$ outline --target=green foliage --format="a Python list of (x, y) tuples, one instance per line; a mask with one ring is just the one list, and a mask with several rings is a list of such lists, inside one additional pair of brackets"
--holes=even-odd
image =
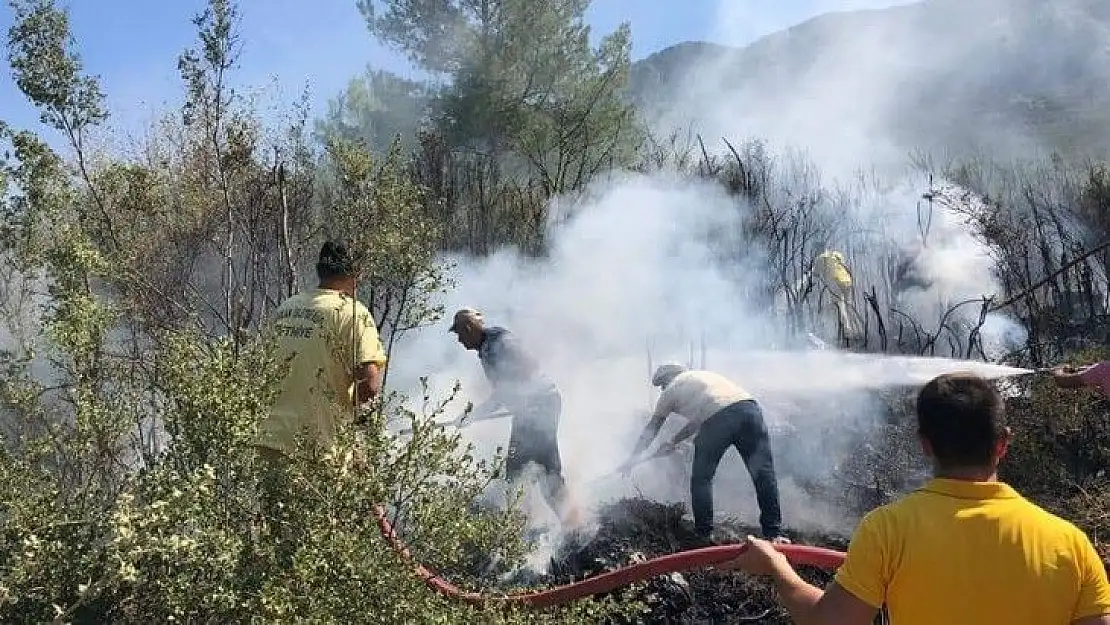
[(368, 307), (382, 332), (387, 335), (390, 345), (406, 331), (438, 321), (444, 311), (438, 299), (452, 284), (449, 274), (450, 266), (439, 259), (438, 244), (442, 237), (442, 225), (429, 218), (424, 209), (424, 190), (412, 181), (397, 140), (380, 162), (356, 144), (337, 138), (328, 144), (329, 164), (335, 175), (327, 183), (324, 202), (328, 223), (335, 232), (346, 238), (353, 254), (358, 258), (361, 282), (369, 298)]
[[(89, 173), (83, 153), (87, 132), (108, 118), (104, 107), (104, 98), (96, 78), (83, 75), (80, 57), (71, 48), (68, 15), (56, 7), (54, 0), (11, 0), (10, 5), (16, 18), (8, 33), (9, 59), (17, 86), (39, 110), (41, 122), (61, 132), (76, 153), (78, 170), (88, 183)], [(89, 187), (88, 192), (90, 202), (77, 203), (74, 207), (83, 220), (98, 221), (98, 231), (91, 235), (98, 240), (110, 236), (111, 224), (95, 188)]]
[(438, 92), (435, 113), (436, 128), (452, 146), (495, 157), (511, 179), (523, 180), (535, 173), (542, 181), (548, 195), (580, 189), (604, 168), (627, 165), (639, 136), (631, 107), (623, 98), (630, 65), (631, 34), (627, 23), (602, 39), (596, 50), (591, 48), (585, 14), (589, 0), (560, 0), (538, 4), (521, 0), (426, 3), (403, 0), (376, 3), (371, 0), (358, 1), (373, 35), (404, 52), (423, 69), (449, 77), (449, 86)]
[[(127, 475), (117, 495), (97, 488), (71, 489), (58, 484), (55, 474), (37, 470), (21, 459), (7, 454), (0, 458), (3, 525), (0, 588), (7, 601), (0, 609), (4, 622), (36, 621), (61, 616), (81, 622), (239, 621), (249, 615), (264, 622), (306, 620), (328, 622), (554, 622), (607, 608), (610, 602), (586, 603), (551, 612), (503, 611), (450, 601), (431, 592), (383, 538), (375, 517), (376, 505), (386, 502), (392, 521), (422, 560), (466, 586), (474, 584), (474, 555), (520, 561), (522, 517), (518, 510), (473, 512), (470, 508), (490, 482), (491, 463), (476, 461), (459, 437), (434, 426), (442, 405), (424, 415), (404, 414), (415, 423), (413, 439), (403, 442), (385, 434), (379, 420), (363, 431), (344, 431), (339, 446), (324, 455), (307, 450), (290, 461), (278, 478), (257, 462), (249, 446), (254, 426), (264, 415), (281, 371), (263, 342), (245, 351), (226, 340), (211, 342), (187, 334), (166, 339), (167, 357), (158, 422), (165, 424), (169, 436), (157, 457)], [(271, 514), (260, 494), (272, 479), (281, 480), (282, 514)]]
[(500, 4), (467, 0), (429, 3), (412, 0), (396, 0), (385, 2), (385, 14), (374, 0), (356, 0), (359, 9), (366, 19), (368, 28), (383, 41), (402, 50), (415, 64), (437, 73), (453, 73), (459, 69), (462, 61), (471, 53), (474, 39), (473, 21), (480, 18), (490, 21)]
[(184, 116), (187, 124), (200, 120), (211, 133), (219, 133), (220, 114), (230, 104), (224, 81), (228, 72), (237, 61), (237, 38), (234, 25), (239, 16), (236, 6), (226, 0), (212, 0), (201, 14), (194, 18), (193, 23), (197, 27), (201, 45), (201, 50), (188, 50), (179, 57), (178, 66), (181, 75), (187, 86), (188, 98), (185, 105)]
[[(0, 140), (11, 146), (0, 165), (5, 226), (0, 242), (3, 290), (20, 294), (0, 307), (6, 329), (41, 319), (44, 333), (0, 352), (0, 622), (61, 622), (579, 622), (618, 610), (614, 601), (584, 601), (566, 608), (540, 612), (491, 604), (472, 606), (433, 593), (381, 533), (375, 511), (384, 509), (417, 558), (467, 588), (482, 588), (479, 563), (498, 573), (522, 561), (522, 517), (518, 510), (477, 510), (474, 503), (489, 488), (497, 463), (477, 460), (459, 436), (433, 426), (446, 404), (431, 405), (419, 416), (396, 404), (358, 427), (345, 426), (334, 449), (304, 447), (284, 464), (259, 454), (252, 444), (285, 372), (266, 336), (239, 325), (242, 318), (261, 319), (275, 290), (259, 283), (278, 275), (289, 293), (295, 289), (300, 245), (327, 225), (355, 236), (372, 305), (391, 336), (438, 319), (437, 297), (450, 283), (436, 253), (441, 226), (427, 219), (425, 191), (412, 180), (397, 143), (380, 161), (343, 140), (332, 143), (327, 168), (337, 176), (313, 197), (315, 166), (296, 124), (282, 139), (280, 157), (268, 162), (258, 157), (263, 125), (248, 109), (237, 108), (224, 74), (234, 65), (236, 7), (214, 0), (197, 20), (201, 49), (184, 54), (180, 66), (188, 91), (185, 119), (151, 140), (154, 159), (140, 164), (110, 155), (96, 168), (86, 166), (80, 130), (103, 119), (95, 80), (82, 77), (76, 56), (68, 52), (68, 19), (50, 2), (20, 2), (10, 41), (21, 88), (70, 139), (78, 164), (77, 172), (34, 134), (0, 127)], [(219, 332), (217, 324), (192, 322), (221, 316), (211, 288), (187, 268), (211, 260), (224, 263), (224, 321), (238, 332)], [(411, 440), (387, 435), (383, 423), (391, 417), (415, 424)], [(215, 237), (222, 248), (208, 255), (200, 243)], [(254, 232), (265, 222), (278, 233), (264, 238)]]
[(329, 101), (326, 115), (316, 123), (316, 136), (324, 143), (336, 139), (358, 142), (375, 154), (386, 154), (395, 140), (399, 138), (406, 151), (414, 148), (416, 135), (426, 117), (432, 96), (432, 90), (422, 83), (406, 79), (386, 71), (368, 68), (364, 74), (351, 79), (345, 91)]
[(0, 165), (8, 190), (0, 200), (3, 204), (5, 217), (3, 242), (10, 253), (9, 262), (29, 261), (40, 254), (38, 242), (48, 240), (51, 227), (63, 206), (67, 204), (72, 190), (66, 178), (63, 164), (57, 154), (35, 135), (25, 131), (15, 132), (5, 126), (0, 129), (0, 139), (11, 145)]
[(68, 14), (57, 8), (54, 0), (11, 0), (9, 4), (14, 14), (14, 24), (8, 33), (9, 59), (17, 86), (40, 110), (42, 123), (71, 135), (79, 134), (86, 127), (98, 124), (107, 118), (107, 112), (103, 108), (104, 97), (96, 79), (82, 75), (82, 64), (78, 55), (70, 50), (70, 36)]

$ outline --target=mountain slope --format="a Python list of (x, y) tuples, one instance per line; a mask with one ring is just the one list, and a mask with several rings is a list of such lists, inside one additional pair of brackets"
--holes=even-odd
[(883, 137), (896, 152), (920, 148), (959, 150), (983, 147), (1009, 156), (1044, 147), (1070, 152), (1102, 152), (1110, 138), (1110, 1), (1096, 0), (928, 0), (922, 3), (885, 9), (827, 14), (765, 37), (742, 49), (688, 42), (664, 50), (634, 64), (631, 80), (632, 99), (651, 119), (663, 123), (695, 121), (704, 132), (728, 135), (766, 135), (795, 144)]

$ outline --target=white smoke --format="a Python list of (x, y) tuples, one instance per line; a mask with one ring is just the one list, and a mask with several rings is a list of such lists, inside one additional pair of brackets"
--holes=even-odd
[[(659, 175), (618, 174), (589, 191), (590, 200), (572, 216), (558, 214), (559, 200), (552, 203), (550, 255), (534, 261), (507, 249), (483, 260), (458, 259), (457, 288), (446, 297), (447, 313), (467, 305), (483, 310), (487, 323), (511, 329), (540, 361), (562, 391), (563, 407), (559, 437), (565, 477), (587, 506), (635, 493), (667, 502), (688, 501), (690, 454), (643, 464), (626, 480), (608, 474), (625, 460), (656, 398), (649, 384), (651, 364), (675, 360), (721, 372), (754, 393), (763, 405), (769, 422), (803, 426), (811, 437), (800, 450), (776, 450), (784, 523), (791, 528), (848, 532), (856, 519), (805, 494), (791, 478), (831, 471), (854, 431), (865, 431), (881, 416), (877, 402), (863, 391), (882, 384), (919, 384), (944, 371), (968, 367), (959, 361), (941, 361), (899, 374), (890, 363), (835, 354), (809, 355), (797, 352), (782, 358), (787, 327), (783, 312), (760, 298), (772, 276), (763, 275), (758, 261), (770, 252), (741, 237), (741, 223), (749, 207), (715, 185)], [(682, 98), (662, 118), (680, 127), (691, 119), (694, 106), (706, 138), (725, 137), (736, 144), (752, 137), (766, 139), (778, 152), (801, 146), (824, 173), (823, 188), (849, 187), (826, 245), (845, 252), (855, 283), (854, 305), (866, 315), (863, 293), (875, 285), (885, 316), (893, 306), (920, 322), (925, 332), (941, 332), (940, 321), (954, 304), (999, 293), (991, 255), (967, 227), (966, 217), (984, 209), (981, 200), (943, 181), (932, 186), (922, 175), (906, 174), (904, 156), (888, 133), (898, 74), (917, 59), (874, 67), (869, 59), (903, 31), (866, 32), (826, 52), (785, 99), (732, 90), (721, 66), (692, 71)], [(434, 395), (444, 396), (458, 379), (464, 387), (454, 409), (484, 400), (489, 390), (474, 352), (464, 351), (444, 324), (406, 336), (391, 367), (391, 384), (411, 389), (427, 376)], [(719, 467), (714, 487), (717, 518), (735, 516), (751, 524), (759, 517), (753, 489), (739, 456), (729, 451)], [(997, 357), (1023, 338), (1009, 319), (992, 313), (982, 327), (988, 357)], [(469, 426), (463, 432), (484, 454), (507, 445), (509, 423), (499, 420)], [(916, 267), (926, 286), (892, 295), (890, 274), (900, 255), (917, 251)], [(980, 304), (959, 305), (946, 322), (971, 328), (979, 324)], [(763, 44), (767, 54), (788, 53), (792, 41), (787, 33)], [(851, 173), (881, 164), (880, 183), (855, 181)], [(937, 340), (937, 354), (960, 356), (963, 349)], [(681, 419), (671, 419), (659, 439), (681, 427)], [(983, 370), (990, 375), (1010, 375), (1016, 371)], [(828, 338), (828, 327), (813, 331)]]
[[(901, 177), (896, 184), (882, 187), (865, 187), (856, 191), (860, 201), (852, 215), (854, 223), (871, 225), (845, 237), (854, 274), (862, 277), (863, 286), (877, 284), (880, 297), (885, 284), (891, 291), (880, 303), (888, 308), (888, 323), (903, 324), (903, 332), (917, 332), (937, 336), (935, 348), (926, 353), (940, 356), (983, 357), (995, 361), (1016, 349), (1026, 338), (1022, 328), (1000, 312), (990, 311), (983, 317), (984, 300), (992, 299), (991, 308), (1002, 300), (1002, 288), (997, 277), (994, 251), (976, 235), (972, 221), (991, 209), (983, 199), (971, 191), (943, 180), (931, 180), (924, 173)], [(917, 280), (895, 293), (892, 271), (904, 259), (910, 259), (910, 272)], [(951, 343), (951, 339), (967, 339), (968, 331), (981, 325), (982, 351), (975, 350), (969, 354), (966, 342)]]
[[(482, 261), (459, 262), (458, 286), (447, 298), (448, 311), (470, 305), (483, 311), (488, 324), (503, 326), (517, 334), (561, 388), (563, 407), (559, 439), (566, 479), (589, 508), (617, 497), (641, 494), (663, 502), (684, 502), (688, 500), (690, 455), (644, 463), (627, 480), (608, 475), (627, 457), (652, 408), (655, 396), (649, 384), (652, 362), (678, 361), (719, 371), (754, 393), (763, 405), (769, 423), (802, 427), (810, 438), (804, 452), (782, 452), (776, 457), (785, 522), (790, 528), (848, 532), (855, 518), (805, 495), (789, 476), (816, 476), (836, 465), (852, 432), (869, 427), (879, 415), (877, 404), (863, 392), (890, 385), (920, 384), (945, 371), (967, 367), (960, 361), (886, 362), (834, 352), (781, 352), (784, 325), (775, 312), (755, 305), (751, 295), (764, 280), (753, 261), (765, 253), (750, 242), (726, 264), (708, 240), (739, 242), (739, 228), (748, 206), (715, 185), (660, 176), (622, 175), (593, 189), (596, 200), (553, 229), (551, 254), (543, 260), (525, 259), (508, 249)], [(401, 388), (415, 388), (419, 377), (427, 377), (434, 396), (445, 397), (457, 379), (464, 387), (453, 408), (461, 412), (467, 401), (482, 402), (489, 392), (475, 353), (464, 350), (444, 323), (410, 335), (398, 345), (390, 379)], [(927, 268), (935, 286), (917, 295), (922, 301), (907, 305), (911, 313), (937, 314), (945, 301), (995, 289), (985, 259), (979, 272), (959, 265), (982, 254), (955, 226), (938, 217), (935, 229), (947, 233), (932, 243)], [(753, 488), (738, 454), (727, 453), (715, 480), (716, 514), (754, 522), (759, 518)], [(464, 435), (485, 455), (507, 445), (509, 423), (498, 419), (464, 428)], [(917, 202), (904, 186), (895, 191), (867, 198), (854, 209), (873, 217), (879, 210), (912, 212)], [(552, 521), (536, 493), (529, 508), (540, 522)], [(671, 418), (660, 435), (661, 441), (681, 426), (681, 418)], [(886, 220), (886, 227), (898, 231), (899, 220)], [(820, 441), (815, 433), (834, 432)]]
[(1053, 148), (1030, 122), (1030, 101), (1045, 93), (1051, 101), (1072, 72), (1096, 73), (1101, 79), (1105, 64), (1097, 63), (1105, 54), (1105, 26), (1085, 2), (1016, 0), (934, 0), (884, 3), (848, 0), (811, 3), (811, 17), (798, 24), (771, 30), (766, 23), (767, 5), (753, 0), (720, 1), (709, 39), (730, 46), (732, 53), (715, 53), (681, 70), (683, 81), (666, 94), (671, 104), (651, 119), (657, 131), (692, 127), (713, 144), (720, 137), (758, 136), (767, 139), (775, 150), (802, 146), (824, 172), (845, 178), (861, 168), (893, 172), (904, 163), (908, 151), (925, 149), (940, 157), (989, 150), (994, 156), (1045, 155)]
[(47, 282), (35, 275), (21, 271), (7, 254), (0, 254), (0, 352), (7, 352), (17, 359), (31, 355), (29, 373), (34, 379), (47, 386), (56, 385), (59, 372), (47, 356), (42, 353), (44, 338), (41, 334), (45, 311), (49, 302)]
[[(608, 185), (598, 202), (572, 218), (556, 236), (549, 260), (527, 261), (508, 250), (464, 266), (457, 278), (458, 288), (448, 296), (448, 310), (468, 305), (482, 310), (489, 324), (505, 326), (520, 337), (559, 385), (563, 394), (565, 449), (567, 473), (573, 480), (613, 468), (623, 459), (621, 443), (646, 421), (644, 413), (651, 407), (647, 349), (653, 348), (656, 358), (685, 353), (691, 340), (703, 332), (717, 345), (751, 346), (760, 342), (766, 328), (765, 320), (745, 306), (744, 289), (718, 270), (709, 249), (698, 243), (709, 229), (736, 228), (740, 208), (720, 190), (708, 185), (631, 175)], [(480, 401), (488, 390), (475, 354), (464, 350), (447, 331), (447, 323), (414, 336), (397, 347), (409, 357), (398, 359), (390, 373), (402, 388), (431, 371), (430, 382), (446, 393), (455, 379), (461, 379), (467, 397), (459, 400), (460, 411), (467, 398)], [(485, 441), (485, 430), (505, 430), (503, 423), (473, 425), (471, 434)]]

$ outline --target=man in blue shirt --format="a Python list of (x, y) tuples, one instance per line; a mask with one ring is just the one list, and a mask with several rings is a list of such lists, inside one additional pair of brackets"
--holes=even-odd
[(493, 388), (491, 397), (472, 411), (471, 422), (494, 418), (502, 409), (512, 415), (509, 451), (506, 463), (506, 479), (516, 481), (529, 463), (535, 463), (543, 470), (539, 486), (546, 500), (563, 522), (568, 522), (571, 509), (558, 446), (558, 429), (561, 410), (561, 396), (554, 382), (541, 371), (535, 358), (524, 349), (514, 335), (502, 327), (486, 327), (481, 312), (466, 307), (456, 312), (450, 329), (466, 349), (476, 351), (487, 379)]

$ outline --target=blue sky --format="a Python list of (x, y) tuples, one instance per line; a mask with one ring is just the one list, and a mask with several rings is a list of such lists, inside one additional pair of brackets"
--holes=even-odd
[[(329, 98), (341, 91), (349, 80), (369, 64), (408, 75), (408, 64), (401, 56), (377, 44), (370, 36), (353, 0), (241, 0), (243, 55), (232, 81), (239, 85), (259, 87), (275, 81), (286, 101), (294, 100), (307, 85), (315, 112), (321, 111)], [(133, 129), (178, 101), (182, 88), (175, 61), (182, 50), (195, 44), (195, 30), (189, 19), (204, 7), (204, 0), (61, 0), (61, 5), (70, 8), (73, 33), (87, 71), (100, 77), (115, 125)], [(828, 11), (888, 6), (908, 0), (594, 0), (588, 16), (595, 32), (606, 33), (625, 20), (631, 22), (635, 58), (641, 58), (670, 45), (687, 40), (705, 40), (738, 45)], [(38, 129), (37, 115), (6, 72), (0, 76), (0, 118), (19, 127)], [(13, 19), (6, 2), (0, 9), (0, 25), (5, 34)], [(728, 2), (727, 20), (718, 8)]]

